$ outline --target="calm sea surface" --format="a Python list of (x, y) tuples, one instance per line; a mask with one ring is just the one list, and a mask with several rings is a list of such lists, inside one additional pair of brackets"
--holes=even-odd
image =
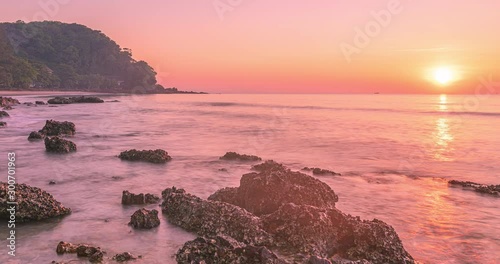
[[(141, 207), (121, 205), (121, 191), (160, 193), (166, 187), (177, 186), (205, 199), (221, 187), (238, 186), (241, 175), (248, 172), (251, 164), (219, 161), (218, 157), (229, 151), (256, 155), (281, 162), (293, 169), (299, 169), (305, 166), (325, 168), (340, 172), (342, 177), (318, 177), (330, 185), (340, 198), (338, 208), (347, 213), (367, 219), (378, 218), (394, 226), (405, 246), (415, 259), (424, 263), (500, 263), (500, 199), (448, 186), (447, 179), (467, 180), (487, 184), (500, 184), (500, 97), (478, 98), (474, 96), (416, 95), (217, 95), (200, 95), (101, 96), (106, 100), (120, 100), (114, 103), (61, 105), (57, 107), (20, 105), (9, 111), (8, 127), (0, 130), (0, 148), (4, 161), (0, 160), (0, 170), (6, 179), (7, 151), (16, 151), (18, 182), (42, 188), (74, 212), (64, 219), (18, 226), (17, 255), (14, 259), (7, 256), (7, 240), (1, 239), (0, 263), (46, 263), (77, 258), (73, 255), (57, 256), (54, 249), (59, 241), (95, 244), (105, 249), (110, 257), (125, 250), (144, 257), (140, 263), (174, 263), (173, 255), (186, 241), (196, 237), (169, 224), (162, 215), (160, 228), (146, 231), (133, 230), (127, 224), (133, 212)], [(72, 139), (78, 146), (78, 152), (67, 155), (55, 155), (46, 153), (42, 142), (27, 142), (29, 132), (41, 129), (47, 119), (75, 122), (78, 132)], [(166, 165), (123, 162), (116, 157), (122, 150), (133, 149), (166, 149), (174, 159)], [(15, 96), (22, 102), (45, 101), (51, 97), (45, 94)], [(0, 238), (8, 237), (6, 223), (0, 226)], [(48, 185), (51, 180), (57, 181), (57, 185)], [(147, 207), (159, 209), (156, 204)]]

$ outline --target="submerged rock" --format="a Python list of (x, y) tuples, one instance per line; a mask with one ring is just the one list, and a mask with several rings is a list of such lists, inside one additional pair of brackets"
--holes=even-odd
[(333, 171), (319, 168), (313, 168), (305, 167), (301, 170), (306, 171), (312, 171), (313, 175), (325, 176), (326, 175), (337, 176), (341, 176), (341, 174)]
[(48, 100), (48, 104), (65, 104), (84, 103), (102, 103), (105, 101), (97, 97), (90, 97), (80, 96), (78, 97), (71, 97), (67, 98), (63, 97), (56, 97), (52, 99)]
[(123, 160), (134, 161), (144, 161), (154, 163), (165, 163), (171, 160), (172, 158), (167, 154), (169, 153), (165, 151), (160, 149), (154, 150), (141, 150), (141, 151), (134, 149), (130, 150), (128, 150), (120, 153), (119, 158)]
[(45, 138), (45, 135), (42, 133), (35, 131), (33, 131), (33, 133), (32, 131), (28, 137), (29, 142), (30, 141), (34, 141), (41, 140)]
[(464, 181), (450, 180), (448, 183), (451, 185), (456, 185), (461, 186), (465, 188), (469, 188), (477, 192), (481, 193), (495, 196), (500, 197), (500, 185), (486, 185), (472, 182), (468, 181)]
[(262, 229), (262, 223), (261, 219), (243, 209), (231, 204), (221, 202), (204, 200), (193, 195), (187, 193), (182, 189), (177, 189), (175, 187), (166, 189), (161, 193), (164, 200), (162, 204), (162, 211), (168, 218), (169, 222), (201, 236), (213, 237), (222, 234), (233, 238), (240, 242), (259, 246), (272, 245), (272, 239), (270, 235)]
[(126, 205), (141, 204), (151, 204), (159, 202), (160, 198), (157, 196), (149, 193), (145, 195), (143, 193), (137, 194), (130, 193), (128, 190), (124, 190), (122, 194), (122, 204)]
[(38, 105), (46, 105), (46, 103), (42, 101), (35, 101), (35, 104)]
[(219, 158), (221, 160), (230, 160), (249, 161), (261, 161), (262, 159), (260, 157), (252, 155), (240, 154), (239, 154), (235, 152), (227, 152), (225, 155)]
[(4, 97), (0, 96), (0, 107), (7, 107), (12, 106), (18, 104), (20, 104), (20, 102), (16, 99), (9, 97)]
[(105, 253), (101, 248), (84, 244), (74, 244), (67, 242), (62, 241), (57, 245), (56, 252), (58, 254), (65, 254), (67, 253), (72, 254), (76, 253), (78, 257), (83, 257), (88, 258), (89, 261), (93, 263), (100, 262), (102, 261)]
[(335, 193), (328, 185), (313, 177), (299, 172), (294, 172), (277, 163), (269, 162), (257, 166), (263, 171), (256, 173), (251, 173), (243, 175), (240, 181), (240, 188), (220, 190), (208, 198), (212, 200), (222, 201), (236, 205), (258, 216), (271, 213), (277, 210), (282, 204), (293, 203), (299, 205), (310, 205), (322, 208), (329, 208), (334, 207), (339, 198)]
[(60, 153), (65, 153), (76, 152), (77, 150), (76, 144), (68, 140), (63, 139), (56, 136), (56, 137), (49, 138), (45, 138), (45, 144), (46, 150), (47, 152)]
[(135, 228), (142, 229), (150, 229), (156, 227), (160, 225), (160, 221), (158, 217), (158, 211), (154, 209), (150, 211), (144, 208), (137, 210), (131, 217), (131, 221), (128, 223)]
[(15, 212), (16, 220), (18, 223), (42, 220), (54, 217), (63, 216), (71, 213), (71, 209), (64, 207), (61, 203), (54, 199), (52, 195), (38, 188), (23, 184), (17, 184), (13, 185), (15, 189), (15, 195), (12, 196), (7, 192), (13, 188), (8, 185), (9, 184), (1, 182), (0, 185), (0, 219), (9, 219), (12, 211), (8, 210), (12, 207), (8, 203), (9, 201), (13, 202), (17, 202), (17, 208)]
[(57, 136), (66, 135), (71, 136), (75, 134), (76, 130), (75, 124), (67, 121), (61, 122), (53, 120), (47, 120), (45, 126), (38, 132), (48, 136)]
[(9, 117), (11, 116), (5, 111), (0, 111), (0, 118)]
[(2, 121), (0, 121), (0, 127), (6, 127), (7, 125), (7, 123)]
[(138, 258), (128, 252), (122, 252), (124, 253), (116, 254), (112, 259), (118, 262), (123, 262), (136, 259)]
[(247, 263), (264, 264), (285, 264), (287, 262), (279, 258), (270, 250), (263, 246), (258, 247), (241, 243), (227, 236), (217, 236), (213, 238), (207, 238), (199, 237), (194, 240), (186, 242), (182, 248), (176, 253), (176, 261), (181, 264), (202, 263), (226, 263), (243, 264)]

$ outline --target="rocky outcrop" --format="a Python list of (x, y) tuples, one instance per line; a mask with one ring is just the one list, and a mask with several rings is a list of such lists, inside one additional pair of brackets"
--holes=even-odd
[(144, 195), (143, 193), (137, 194), (131, 193), (127, 190), (124, 190), (122, 194), (122, 204), (127, 205), (133, 205), (152, 204), (156, 203), (160, 201), (159, 197), (153, 194), (149, 194), (149, 193)]
[(123, 262), (131, 260), (134, 260), (138, 258), (128, 252), (122, 252), (124, 253), (116, 254), (112, 259), (118, 262)]
[(221, 160), (228, 160), (247, 161), (261, 161), (262, 159), (260, 157), (252, 155), (240, 154), (239, 154), (235, 152), (227, 152), (225, 155), (219, 158)]
[(158, 211), (154, 209), (152, 210), (148, 210), (144, 208), (143, 208), (139, 210), (137, 210), (131, 217), (131, 221), (128, 223), (135, 228), (140, 229), (150, 229), (156, 227), (160, 225), (160, 221), (158, 217)]
[(237, 189), (225, 190), (221, 190), (210, 196), (209, 200), (223, 201), (241, 207), (258, 216), (271, 213), (277, 210), (282, 204), (293, 203), (299, 205), (310, 205), (322, 208), (327, 208), (334, 207), (339, 198), (332, 189), (326, 184), (311, 176), (298, 172), (291, 171), (280, 164), (274, 163), (264, 163), (267, 165), (259, 165), (262, 171), (258, 173), (251, 173), (243, 175), (240, 181), (240, 185)]
[(66, 140), (56, 136), (56, 137), (49, 138), (45, 138), (45, 147), (47, 152), (60, 153), (65, 153), (76, 152), (77, 150), (76, 144), (68, 140)]
[(264, 246), (253, 246), (238, 242), (230, 237), (224, 236), (217, 236), (213, 238), (207, 238), (199, 237), (194, 240), (186, 242), (182, 248), (176, 253), (176, 261), (181, 264), (202, 263), (212, 263), (253, 264), (286, 264), (287, 262), (277, 257), (274, 253)]
[(16, 99), (9, 97), (4, 97), (0, 96), (0, 107), (7, 107), (12, 106), (18, 104), (20, 104), (20, 102)]
[(134, 149), (130, 150), (128, 150), (120, 153), (119, 158), (123, 160), (132, 161), (143, 161), (153, 163), (165, 163), (171, 160), (172, 158), (167, 154), (169, 153), (165, 151), (160, 149), (154, 150), (141, 150), (141, 151)]
[(268, 160), (263, 163), (252, 166), (252, 170), (254, 170), (260, 172), (271, 170), (284, 169), (282, 170), (286, 169), (285, 166), (272, 160)]
[(61, 135), (73, 136), (76, 132), (76, 128), (74, 123), (66, 121), (62, 122), (57, 121), (53, 120), (47, 120), (45, 126), (38, 132), (47, 136), (63, 136)]
[(162, 204), (162, 212), (167, 216), (170, 223), (181, 227), (200, 236), (209, 237), (213, 237), (222, 234), (233, 238), (240, 242), (254, 245), (263, 246), (272, 244), (272, 239), (270, 235), (262, 229), (262, 224), (261, 219), (243, 209), (231, 204), (215, 201), (207, 201), (187, 193), (182, 189), (178, 189), (174, 187), (166, 189), (161, 193), (164, 200)]
[(500, 185), (486, 185), (472, 182), (468, 181), (463, 181), (451, 180), (448, 182), (450, 186), (451, 185), (457, 186), (461, 186), (466, 189), (470, 189), (475, 191), (476, 192), (493, 196), (500, 197)]
[(330, 175), (331, 176), (341, 176), (341, 174), (333, 171), (319, 168), (313, 168), (305, 167), (301, 170), (311, 172), (312, 170), (313, 175), (324, 176)]
[(0, 111), (0, 118), (9, 117), (11, 116), (5, 111)]
[(56, 250), (57, 254), (63, 254), (68, 253), (72, 254), (76, 253), (78, 257), (81, 257), (88, 258), (89, 261), (93, 263), (102, 262), (105, 253), (101, 248), (84, 244), (74, 244), (66, 242), (61, 241), (57, 246)]
[(13, 185), (15, 188), (15, 195), (8, 194), (9, 186), (7, 183), (0, 183), (0, 219), (9, 219), (13, 211), (8, 209), (12, 208), (7, 202), (17, 202), (17, 208), (15, 211), (15, 218), (18, 223), (42, 220), (54, 217), (63, 216), (71, 213), (70, 209), (63, 206), (61, 203), (54, 199), (52, 195), (38, 188), (23, 184), (17, 184)]
[(44, 134), (39, 132), (33, 131), (33, 133), (32, 131), (28, 137), (28, 140), (31, 141), (43, 140), (45, 137), (45, 135)]
[(8, 126), (7, 125), (7, 123), (2, 121), (0, 121), (0, 128)]
[(104, 103), (104, 100), (101, 99), (97, 97), (90, 97), (80, 96), (78, 97), (71, 97), (67, 98), (63, 97), (56, 97), (52, 99), (48, 100), (48, 104), (65, 104), (84, 103)]

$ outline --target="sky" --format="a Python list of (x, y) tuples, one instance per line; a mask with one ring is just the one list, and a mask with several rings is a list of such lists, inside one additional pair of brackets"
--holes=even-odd
[[(404, 0), (319, 0), (313, 1), (291, 0), (145, 0), (139, 1), (113, 0), (0, 0), (0, 19), (5, 22), (50, 20), (82, 24), (105, 33), (122, 47), (132, 49), (134, 59), (147, 61), (158, 73), (158, 81), (166, 87), (215, 93), (375, 93), (476, 93), (480, 90), (499, 91), (500, 87), (492, 86), (500, 78), (498, 61), (500, 38), (498, 31), (500, 27), (500, 1)], [(480, 88), (486, 81), (490, 87)]]

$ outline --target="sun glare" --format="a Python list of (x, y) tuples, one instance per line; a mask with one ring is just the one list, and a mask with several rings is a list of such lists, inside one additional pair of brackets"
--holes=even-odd
[(454, 74), (452, 70), (450, 68), (442, 67), (434, 70), (434, 79), (437, 83), (442, 85), (446, 85), (452, 82), (454, 78)]

